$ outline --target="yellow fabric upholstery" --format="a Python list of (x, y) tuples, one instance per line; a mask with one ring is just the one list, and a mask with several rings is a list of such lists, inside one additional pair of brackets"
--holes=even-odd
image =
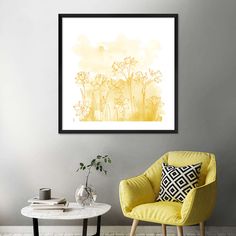
[(155, 195), (152, 189), (152, 187), (149, 180), (148, 179), (145, 175), (141, 175), (127, 180), (121, 181), (120, 186), (120, 198), (122, 202), (122, 208), (125, 212), (129, 212), (130, 211), (136, 206), (144, 203), (153, 202), (155, 199)]
[[(133, 178), (121, 181), (120, 186), (120, 201), (123, 214), (127, 217), (139, 220), (164, 224), (183, 226), (196, 224), (207, 219), (210, 215), (214, 207), (216, 195), (216, 167), (215, 156), (209, 153), (197, 152), (178, 151), (176, 152), (169, 152), (164, 155), (146, 170), (143, 174)], [(160, 188), (162, 167), (160, 166), (164, 162), (178, 167), (202, 162), (201, 172), (199, 179), (199, 187), (191, 190), (187, 195), (183, 203), (171, 202), (156, 202)]]
[(168, 224), (173, 224), (177, 225), (181, 220), (181, 208), (182, 204), (177, 202), (156, 202), (154, 203), (149, 203), (140, 205), (135, 207), (130, 214), (129, 214), (131, 218), (134, 218), (139, 220), (143, 220), (156, 223), (158, 218), (158, 223), (160, 223), (171, 222)]

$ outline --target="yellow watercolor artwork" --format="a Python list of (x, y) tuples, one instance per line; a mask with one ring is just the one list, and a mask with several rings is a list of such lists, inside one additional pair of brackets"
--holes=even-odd
[(178, 14), (59, 14), (59, 87), (59, 133), (166, 133), (177, 132), (177, 102), (178, 50)]
[(99, 42), (93, 45), (86, 36), (80, 36), (76, 44), (73, 49), (74, 53), (78, 56), (78, 70), (74, 77), (74, 84), (78, 89), (78, 99), (74, 100), (73, 108), (75, 116), (75, 120), (80, 121), (128, 121), (137, 122), (141, 121), (156, 122), (161, 122), (163, 118), (164, 114), (163, 110), (165, 105), (161, 96), (161, 88), (160, 83), (165, 79), (160, 70), (157, 66), (153, 66), (153, 61), (158, 53), (160, 46), (158, 41), (150, 41), (144, 48), (139, 41), (132, 39), (128, 39), (120, 34), (115, 40), (107, 42)]

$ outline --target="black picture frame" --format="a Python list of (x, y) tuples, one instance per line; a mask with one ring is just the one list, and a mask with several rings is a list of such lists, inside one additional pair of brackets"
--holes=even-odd
[[(58, 133), (63, 134), (67, 134), (92, 133), (96, 134), (97, 133), (178, 133), (178, 14), (58, 14)], [(93, 130), (68, 129), (63, 127), (63, 66), (63, 19), (70, 18), (101, 18), (99, 17), (106, 18), (150, 18), (174, 18), (174, 129), (148, 130), (139, 129), (133, 130), (126, 129), (118, 130), (119, 129), (109, 130), (105, 129)]]

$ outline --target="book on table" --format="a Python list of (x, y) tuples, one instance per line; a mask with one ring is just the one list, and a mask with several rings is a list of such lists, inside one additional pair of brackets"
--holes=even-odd
[(69, 202), (64, 198), (52, 198), (48, 200), (40, 200), (37, 198), (33, 198), (28, 200), (29, 204), (30, 202), (30, 207), (34, 210), (66, 210), (64, 209), (68, 208)]
[(49, 205), (37, 203), (35, 204), (36, 203), (31, 203), (30, 206), (35, 210), (66, 210), (64, 209), (68, 208), (69, 202), (67, 202), (63, 204), (59, 204)]
[(66, 201), (66, 199), (64, 198), (52, 198), (48, 200), (40, 200), (39, 198), (35, 197), (33, 198), (28, 200), (29, 203), (35, 203), (42, 204), (53, 205), (63, 203), (67, 202)]

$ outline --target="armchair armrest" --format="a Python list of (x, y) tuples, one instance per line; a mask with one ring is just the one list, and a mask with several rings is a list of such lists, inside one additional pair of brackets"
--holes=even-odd
[(144, 175), (139, 175), (139, 176), (131, 178), (126, 180), (122, 180), (120, 183), (119, 190), (121, 207), (124, 214), (125, 215), (132, 210), (135, 206), (146, 203), (154, 202), (155, 198), (155, 194), (154, 193), (150, 182), (146, 176)]
[(209, 218), (213, 209), (215, 204), (216, 194), (216, 181), (212, 181), (214, 182), (209, 183), (191, 190), (187, 195), (183, 203), (183, 205), (181, 211), (181, 215), (185, 225), (189, 225), (198, 223), (205, 220)]

